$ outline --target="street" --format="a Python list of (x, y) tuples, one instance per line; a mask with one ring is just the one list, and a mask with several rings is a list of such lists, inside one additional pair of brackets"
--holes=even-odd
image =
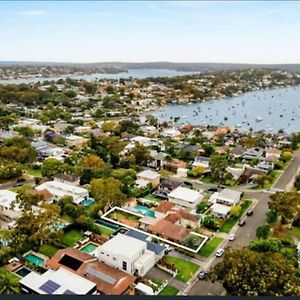
[[(257, 204), (254, 210), (254, 214), (246, 218), (246, 223), (243, 227), (235, 226), (230, 233), (236, 233), (236, 239), (232, 241), (225, 240), (218, 248), (227, 246), (234, 247), (243, 247), (256, 238), (256, 229), (259, 225), (264, 223), (267, 211), (268, 211), (268, 201), (271, 194), (266, 191), (246, 191), (245, 195), (257, 200)], [(298, 172), (300, 165), (300, 152), (296, 150), (294, 158), (281, 175), (273, 187), (287, 191), (291, 190), (293, 185), (294, 179)], [(185, 291), (188, 295), (221, 295), (225, 293), (225, 291), (221, 285), (217, 282), (213, 283), (211, 281), (199, 280), (198, 279), (188, 287)], [(222, 260), (224, 258), (218, 258), (214, 257), (206, 264), (205, 269), (208, 270)]]

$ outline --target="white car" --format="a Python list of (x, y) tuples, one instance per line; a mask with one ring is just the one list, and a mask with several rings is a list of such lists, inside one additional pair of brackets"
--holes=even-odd
[(229, 241), (233, 241), (236, 237), (237, 236), (233, 233), (228, 236), (229, 238), (228, 237)]
[(221, 248), (217, 250), (215, 254), (216, 257), (221, 257), (224, 253), (225, 252), (223, 248)]

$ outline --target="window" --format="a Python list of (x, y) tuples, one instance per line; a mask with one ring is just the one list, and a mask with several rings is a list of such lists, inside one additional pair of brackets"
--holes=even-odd
[(123, 270), (127, 270), (127, 262), (123, 261), (122, 264), (122, 268)]

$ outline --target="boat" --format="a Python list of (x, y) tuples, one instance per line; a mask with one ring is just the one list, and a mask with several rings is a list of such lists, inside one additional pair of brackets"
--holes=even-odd
[(256, 122), (260, 122), (264, 119), (263, 118), (259, 116), (258, 117), (257, 116), (255, 120)]

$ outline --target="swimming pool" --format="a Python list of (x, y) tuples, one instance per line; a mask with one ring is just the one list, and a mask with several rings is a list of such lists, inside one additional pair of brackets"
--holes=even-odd
[(45, 261), (44, 259), (32, 253), (28, 253), (28, 254), (24, 256), (25, 260), (27, 260), (27, 261), (36, 265), (39, 266), (43, 265)]
[(13, 272), (21, 277), (24, 277), (28, 275), (30, 272), (31, 274), (32, 269), (31, 271), (29, 268), (22, 266), (24, 267), (22, 267), (17, 270)]
[(93, 243), (89, 243), (87, 244), (80, 249), (81, 252), (87, 253), (89, 254), (93, 252), (93, 251), (99, 246)]
[(85, 206), (90, 206), (94, 204), (95, 202), (93, 198), (88, 198), (84, 200), (79, 204)]
[(151, 217), (155, 217), (155, 212), (152, 210), (146, 207), (139, 205), (138, 205), (134, 207), (135, 209), (136, 210), (140, 212), (144, 215)]

